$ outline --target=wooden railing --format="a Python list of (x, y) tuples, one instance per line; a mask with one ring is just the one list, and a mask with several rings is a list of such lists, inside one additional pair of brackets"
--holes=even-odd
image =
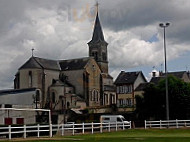
[(62, 136), (65, 135), (74, 135), (77, 133), (82, 133), (80, 134), (89, 133), (100, 133), (108, 131), (108, 132), (113, 131), (123, 130), (127, 129), (131, 129), (131, 122), (130, 122), (127, 124), (119, 122), (109, 123), (95, 123), (91, 122), (93, 123), (83, 123), (77, 124), (73, 123), (63, 124), (51, 125), (53, 124), (47, 125), (35, 125), (31, 126), (27, 125), (19, 126), (13, 126), (9, 125), (8, 127), (0, 127), (0, 137), (5, 137), (9, 139), (12, 139), (12, 137), (21, 137), (25, 138), (30, 136), (34, 136), (39, 137), (43, 135), (44, 137), (44, 135), (52, 137), (52, 134), (60, 133)]
[(146, 121), (145, 119), (145, 129), (150, 128), (157, 128), (161, 129), (166, 128), (177, 128), (186, 127), (190, 127), (190, 120), (179, 120), (175, 119), (177, 120), (171, 120), (167, 121), (167, 120), (151, 121)]

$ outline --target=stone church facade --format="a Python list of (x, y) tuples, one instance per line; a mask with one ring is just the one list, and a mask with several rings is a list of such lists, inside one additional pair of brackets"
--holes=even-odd
[(80, 59), (60, 60), (53, 60), (36, 57), (33, 56), (21, 66), (15, 76), (14, 85), (15, 89), (36, 88), (40, 90), (40, 94), (35, 98), (38, 99), (40, 103), (40, 108), (50, 108), (54, 110), (62, 110), (66, 108), (76, 108), (78, 109), (93, 108), (109, 106), (115, 104), (117, 99), (116, 94), (115, 87), (113, 84), (113, 78), (109, 75), (108, 70), (108, 53), (107, 49), (108, 43), (104, 39), (103, 33), (99, 18), (98, 11), (97, 13), (94, 28), (92, 39), (88, 44), (89, 48), (89, 57), (79, 58)]

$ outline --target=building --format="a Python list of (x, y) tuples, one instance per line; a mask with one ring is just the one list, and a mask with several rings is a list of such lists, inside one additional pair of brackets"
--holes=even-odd
[[(190, 81), (190, 73), (186, 71), (179, 71), (175, 72), (168, 72), (168, 76), (172, 76), (171, 75), (179, 79), (180, 79), (185, 82), (189, 83)], [(156, 77), (155, 72), (152, 72), (152, 77), (150, 81), (150, 83), (154, 83), (157, 84), (160, 80), (165, 78), (165, 73), (159, 72), (159, 75), (157, 76)]]
[(39, 103), (40, 97), (40, 90), (39, 90), (35, 88), (28, 88), (26, 89), (17, 89), (1, 90), (0, 93), (0, 115), (0, 124), (4, 124), (8, 125), (15, 124), (32, 124), (36, 123), (36, 117), (37, 113), (34, 111), (29, 112), (31, 113), (25, 113), (28, 111), (9, 110), (5, 109), (8, 108), (18, 108), (16, 109), (23, 108), (32, 109), (39, 108), (40, 106), (40, 101)]
[(54, 112), (52, 113), (56, 115), (61, 113), (65, 113), (65, 109), (76, 109), (95, 108), (106, 107), (111, 105), (116, 104), (116, 94), (115, 87), (113, 83), (113, 78), (109, 75), (108, 70), (108, 53), (107, 48), (108, 44), (105, 40), (99, 18), (98, 11), (97, 13), (94, 28), (92, 39), (88, 44), (89, 48), (89, 57), (79, 58), (80, 59), (58, 60), (45, 59), (43, 58), (33, 56), (21, 66), (15, 76), (14, 85), (16, 90), (17, 89), (36, 88), (40, 90), (41, 94), (40, 99), (40, 108), (49, 108)]
[(143, 83), (147, 82), (142, 72), (141, 71), (133, 72), (129, 72), (121, 71), (117, 78), (116, 79), (114, 83), (116, 85), (117, 91), (117, 106), (119, 107), (119, 111), (124, 111), (128, 112), (130, 111), (134, 111), (136, 103), (135, 98), (135, 92), (134, 92), (137, 87), (142, 83)]

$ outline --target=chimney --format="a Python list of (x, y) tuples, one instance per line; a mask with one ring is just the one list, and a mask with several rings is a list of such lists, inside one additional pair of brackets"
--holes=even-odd
[(156, 72), (154, 70), (152, 73), (152, 77), (156, 77)]
[(163, 76), (163, 72), (161, 71), (159, 71), (159, 76)]

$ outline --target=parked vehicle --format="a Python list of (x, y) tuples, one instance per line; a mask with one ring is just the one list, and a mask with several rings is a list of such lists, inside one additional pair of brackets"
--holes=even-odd
[(126, 125), (130, 124), (130, 122), (129, 121), (125, 121), (127, 120), (121, 115), (101, 115), (100, 118), (100, 122), (105, 123), (118, 123)]

